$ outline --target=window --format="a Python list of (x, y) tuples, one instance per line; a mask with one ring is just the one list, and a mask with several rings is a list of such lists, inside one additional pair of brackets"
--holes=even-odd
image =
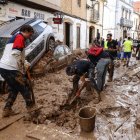
[(9, 39), (10, 38), (0, 37), (0, 58), (2, 56), (4, 49)]
[(26, 46), (30, 45), (31, 41), (32, 42), (39, 36), (38, 33), (34, 27), (33, 26), (34, 32), (33, 36), (32, 34), (30, 41), (29, 38), (25, 43)]
[(77, 3), (80, 8), (81, 6), (81, 0), (77, 0)]
[(126, 11), (125, 16), (126, 20), (127, 19), (128, 11)]
[(122, 17), (124, 17), (124, 9), (122, 9)]
[(32, 28), (36, 29), (36, 30), (39, 36), (44, 30), (44, 28), (38, 24), (37, 24)]
[(77, 26), (77, 48), (80, 48), (80, 44), (81, 38), (80, 33), (81, 31), (79, 30), (81, 30), (79, 26)]

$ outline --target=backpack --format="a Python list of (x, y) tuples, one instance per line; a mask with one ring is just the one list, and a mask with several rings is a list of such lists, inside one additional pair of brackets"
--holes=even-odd
[(103, 52), (103, 48), (99, 47), (93, 47), (89, 49), (88, 52), (89, 55), (98, 56)]

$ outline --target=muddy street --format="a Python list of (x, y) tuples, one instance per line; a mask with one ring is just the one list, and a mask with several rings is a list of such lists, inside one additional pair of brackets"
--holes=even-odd
[[(64, 69), (60, 71), (54, 73), (46, 74), (45, 76), (34, 78), (34, 89), (37, 102), (38, 105), (42, 105), (41, 113), (38, 118), (38, 122), (32, 123), (23, 119), (15, 120), (12, 125), (0, 131), (0, 136), (3, 140), (7, 140), (8, 137), (11, 140), (19, 139), (20, 140), (37, 139), (41, 140), (46, 139), (56, 140), (60, 139), (64, 140), (67, 139), (71, 139), (84, 140), (88, 139), (95, 140), (93, 139), (102, 140), (119, 140), (117, 139), (126, 140), (138, 140), (140, 137), (139, 125), (138, 120), (140, 116), (139, 112), (140, 110), (140, 90), (139, 77), (140, 73), (138, 69), (140, 64), (136, 64), (132, 62), (132, 66), (128, 69), (121, 66), (116, 69), (114, 82), (105, 84), (105, 89), (102, 93), (102, 100), (99, 104), (95, 105), (92, 101), (94, 96), (91, 92), (84, 89), (80, 97), (74, 105), (70, 108), (66, 108), (66, 103), (72, 88), (72, 79), (66, 76)], [(93, 133), (87, 134), (81, 133), (80, 130), (78, 113), (80, 109), (85, 106), (95, 107), (97, 110), (95, 129)], [(21, 113), (25, 111), (24, 105), (23, 103), (23, 99), (19, 96), (14, 106)], [(1, 111), (3, 106), (7, 95), (5, 95), (0, 97), (0, 107)], [(1, 124), (5, 121), (0, 119)], [(18, 134), (14, 133), (18, 130)]]

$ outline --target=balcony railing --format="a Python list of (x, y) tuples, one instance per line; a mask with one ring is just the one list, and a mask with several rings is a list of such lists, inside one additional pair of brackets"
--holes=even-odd
[(94, 9), (92, 9), (91, 14), (91, 20), (90, 18), (91, 22), (95, 22), (95, 23), (99, 21), (100, 17), (99, 11)]
[(120, 25), (124, 27), (132, 28), (133, 26), (133, 21), (129, 20), (130, 19), (121, 18), (120, 21)]

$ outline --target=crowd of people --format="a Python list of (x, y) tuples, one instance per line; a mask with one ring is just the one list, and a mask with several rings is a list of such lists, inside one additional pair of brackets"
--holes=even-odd
[[(97, 40), (94, 40), (94, 42), (89, 49), (85, 51), (87, 58), (86, 60), (78, 60), (69, 65), (66, 69), (66, 72), (68, 76), (74, 76), (73, 79), (73, 94), (77, 94), (76, 93), (78, 90), (79, 83), (80, 77), (81, 77), (87, 73), (87, 77), (88, 77), (90, 81), (91, 91), (95, 94), (94, 103), (97, 104), (101, 101), (101, 97), (100, 95), (104, 88), (107, 71), (109, 72), (108, 82), (112, 82), (113, 81), (114, 69), (114, 60), (119, 59), (120, 59), (125, 63), (122, 65), (127, 67), (129, 66), (129, 62), (132, 54), (132, 50), (135, 52), (132, 41), (130, 37), (126, 38), (125, 38), (123, 42), (121, 40), (119, 41), (112, 39), (112, 34), (108, 34), (105, 42), (103, 38), (101, 41)], [(138, 48), (137, 50), (137, 54), (139, 52)], [(97, 79), (95, 79), (95, 78), (97, 74)], [(96, 70), (96, 75), (95, 73)]]
[[(87, 58), (83, 60), (79, 60), (81, 59), (75, 61), (66, 68), (66, 74), (69, 76), (73, 76), (73, 94), (76, 94), (79, 88), (79, 82), (80, 78), (84, 75), (89, 79), (92, 93), (95, 93), (95, 98), (93, 102), (96, 104), (100, 102), (101, 101), (101, 97), (100, 95), (104, 88), (107, 70), (109, 74), (108, 81), (108, 82), (112, 82), (114, 73), (114, 60), (122, 58), (122, 45), (123, 47), (123, 55), (124, 61), (126, 66), (128, 66), (132, 51), (133, 47), (133, 45), (130, 37), (123, 42), (122, 44), (112, 39), (112, 34), (108, 34), (107, 36), (107, 40), (105, 41), (103, 40), (100, 42), (97, 40), (94, 41), (91, 48), (90, 48), (85, 51)], [(30, 89), (27, 85), (27, 80), (26, 73), (30, 66), (30, 65), (25, 59), (25, 40), (29, 38), (33, 35), (34, 31), (32, 27), (29, 25), (25, 25), (21, 27), (20, 32), (12, 36), (12, 37), (9, 41), (5, 47), (5, 49), (2, 57), (0, 61), (0, 74), (7, 83), (9, 88), (9, 94), (5, 106), (3, 110), (3, 117), (8, 117), (8, 116), (16, 114), (12, 109), (12, 107), (17, 97), (18, 93), (21, 93), (25, 101), (27, 109), (29, 113), (33, 110), (36, 110), (37, 108), (31, 97), (31, 93)], [(97, 80), (95, 77), (96, 74)], [(139, 51), (138, 49), (137, 52)]]

